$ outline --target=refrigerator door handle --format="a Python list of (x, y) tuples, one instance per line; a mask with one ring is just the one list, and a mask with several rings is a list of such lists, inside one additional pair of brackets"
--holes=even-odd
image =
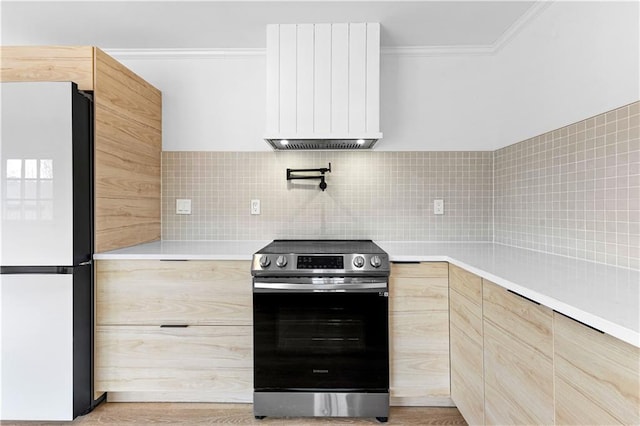
[(54, 274), (73, 274), (75, 269), (71, 266), (0, 266), (0, 274), (5, 275), (32, 274), (43, 274), (47, 275)]

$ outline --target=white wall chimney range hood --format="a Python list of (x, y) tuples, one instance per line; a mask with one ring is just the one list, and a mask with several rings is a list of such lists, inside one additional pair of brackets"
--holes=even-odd
[(312, 150), (371, 149), (382, 135), (379, 130), (380, 51), (380, 23), (340, 23), (336, 24), (275, 24), (267, 26), (267, 91), (266, 132), (264, 138), (275, 150)]

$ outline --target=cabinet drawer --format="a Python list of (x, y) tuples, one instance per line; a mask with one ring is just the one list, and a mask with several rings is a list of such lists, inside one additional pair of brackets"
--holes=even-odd
[(484, 386), (483, 363), (483, 350), (482, 343), (479, 344), (471, 340), (456, 326), (452, 323), (450, 328), (451, 356), (451, 397), (461, 413), (469, 424), (476, 425), (484, 424)]
[(448, 278), (448, 262), (431, 262), (409, 263), (395, 263), (391, 262), (391, 277), (435, 277)]
[(481, 347), (483, 343), (482, 322), (482, 307), (473, 303), (466, 297), (452, 289), (450, 293), (450, 323), (454, 325), (470, 339)]
[(390, 318), (390, 381), (391, 401), (393, 405), (450, 405), (449, 351), (448, 300), (448, 265), (444, 262), (422, 262), (424, 263), (393, 264), (391, 269), (389, 302)]
[(461, 294), (467, 297), (470, 301), (479, 306), (482, 304), (482, 278), (456, 266), (449, 264), (449, 281), (451, 289), (455, 290)]
[(556, 400), (556, 422), (566, 424), (640, 424), (640, 350), (609, 335), (600, 333), (561, 315), (554, 313), (554, 337)]
[(552, 331), (552, 310), (546, 307), (532, 302), (486, 280), (483, 280), (483, 314), (485, 322), (488, 321), (513, 338), (527, 344), (547, 357), (552, 357), (553, 348)]
[(448, 316), (446, 311), (425, 311), (406, 313), (390, 313), (390, 384), (392, 397), (414, 397), (414, 401), (419, 402), (421, 397), (425, 401), (432, 397), (449, 397), (449, 343)]
[(483, 313), (485, 401), (485, 420), (487, 424), (552, 424), (554, 420), (553, 351), (553, 319), (551, 310), (514, 294), (487, 281), (483, 282)]
[(100, 325), (149, 325), (172, 324), (207, 325), (251, 325), (252, 309), (250, 263), (246, 261), (176, 261), (134, 260), (104, 260), (97, 262), (96, 272), (96, 322)]
[(250, 395), (252, 391), (252, 329), (248, 326), (192, 326), (184, 328), (166, 328), (147, 326), (97, 326), (95, 340), (96, 355), (95, 364), (95, 389), (99, 391), (126, 392), (188, 392), (199, 391), (206, 392), (212, 400), (216, 400), (214, 394), (220, 394), (218, 401), (225, 401), (225, 395), (242, 394)]
[(481, 278), (454, 265), (449, 265), (450, 301), (450, 343), (451, 365), (451, 397), (462, 414), (469, 424), (484, 424), (484, 380), (482, 294), (482, 282)]
[(486, 424), (552, 424), (554, 418), (553, 409), (554, 405), (553, 382), (553, 362), (551, 356), (543, 356), (539, 351), (499, 329), (491, 323), (485, 322), (484, 333), (485, 416)]
[(422, 311), (427, 310), (448, 310), (448, 282), (446, 278), (419, 277), (391, 277), (390, 282), (390, 310), (394, 312)]

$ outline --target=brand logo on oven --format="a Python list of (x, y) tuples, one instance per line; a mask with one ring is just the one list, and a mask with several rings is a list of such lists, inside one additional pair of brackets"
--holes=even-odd
[(330, 371), (326, 369), (314, 369), (312, 370), (314, 374), (326, 374)]

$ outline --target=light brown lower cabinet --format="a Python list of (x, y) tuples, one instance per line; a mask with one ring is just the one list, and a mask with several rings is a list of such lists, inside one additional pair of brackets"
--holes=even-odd
[(449, 282), (450, 289), (451, 393), (452, 399), (469, 424), (560, 424), (585, 425), (640, 424), (640, 349), (555, 312), (455, 266), (450, 264)]
[[(640, 424), (640, 349), (576, 322), (453, 265), (442, 262), (426, 262), (417, 264), (393, 264), (390, 282), (390, 385), (392, 405), (456, 405), (469, 424)], [(252, 368), (251, 282), (249, 261), (194, 261), (182, 262), (97, 260), (95, 358), (95, 389), (97, 393), (108, 392), (109, 401), (252, 402)]]
[(554, 424), (553, 350), (553, 319), (552, 310), (510, 292), (505, 289), (485, 280), (483, 286), (485, 407), (485, 423), (500, 425), (511, 424)]
[[(96, 334), (95, 389), (116, 393), (138, 393), (138, 400), (176, 400), (185, 399), (191, 401), (250, 402), (253, 388), (252, 373), (252, 328), (248, 326), (196, 326), (163, 328), (159, 326), (98, 326)], [(118, 400), (118, 394), (110, 395), (110, 401)]]
[(556, 423), (561, 424), (583, 425), (590, 424), (616, 424), (635, 425), (640, 424), (640, 349), (610, 336), (599, 332), (555, 312), (554, 318), (555, 385), (556, 389), (555, 407)]
[(96, 271), (95, 390), (108, 393), (109, 401), (161, 401), (248, 402), (252, 400), (253, 380), (250, 265), (248, 261), (182, 261), (138, 260), (98, 260)]
[(171, 261), (149, 260), (98, 260), (96, 267), (96, 323), (102, 325), (149, 325), (172, 324), (207, 325), (252, 325), (252, 300), (250, 266), (250, 261)]
[(450, 397), (449, 348), (448, 289), (448, 264), (444, 262), (423, 262), (425, 263), (392, 264), (390, 283), (389, 317), (390, 323), (390, 389), (392, 405), (452, 405)]
[(482, 286), (481, 278), (454, 265), (449, 265), (450, 339), (451, 369), (451, 398), (469, 424), (484, 424), (484, 377), (483, 352)]

